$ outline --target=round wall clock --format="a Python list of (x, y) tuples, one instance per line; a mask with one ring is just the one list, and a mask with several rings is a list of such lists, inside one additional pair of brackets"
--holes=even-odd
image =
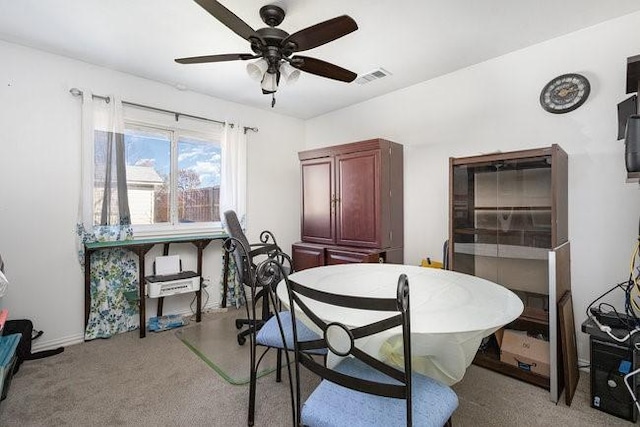
[(579, 74), (571, 73), (558, 76), (545, 85), (540, 95), (540, 102), (542, 107), (548, 112), (557, 114), (570, 112), (581, 106), (586, 100), (590, 92), (590, 85), (587, 78)]

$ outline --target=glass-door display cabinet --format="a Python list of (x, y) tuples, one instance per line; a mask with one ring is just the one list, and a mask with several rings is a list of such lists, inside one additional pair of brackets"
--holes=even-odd
[[(556, 381), (559, 367), (557, 340), (557, 318), (556, 303), (570, 286), (565, 276), (556, 284), (557, 269), (568, 271), (569, 254), (556, 257), (555, 248), (562, 248), (563, 253), (568, 251), (567, 202), (568, 161), (567, 154), (557, 145), (545, 148), (450, 159), (449, 269), (484, 278), (507, 287), (521, 298), (525, 307), (522, 316), (506, 328), (549, 342), (549, 373), (526, 369), (506, 363), (500, 358), (501, 330), (495, 338), (485, 340), (477, 354), (474, 363), (547, 388), (556, 393), (559, 386)], [(559, 260), (568, 265), (557, 265)]]

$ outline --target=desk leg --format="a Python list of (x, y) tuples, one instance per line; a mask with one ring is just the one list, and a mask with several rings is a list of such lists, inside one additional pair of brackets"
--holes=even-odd
[(84, 324), (84, 332), (86, 330), (88, 323), (90, 313), (91, 301), (91, 255), (92, 251), (85, 247), (84, 260), (84, 269), (85, 301)]
[(151, 249), (153, 245), (147, 245), (138, 247), (136, 252), (138, 256), (139, 262), (139, 298), (140, 296), (139, 305), (139, 321), (140, 327), (139, 334), (140, 338), (144, 338), (146, 335), (146, 307), (145, 284), (145, 256), (147, 252)]
[(201, 322), (202, 298), (202, 286), (203, 282), (202, 275), (203, 253), (203, 249), (204, 249), (202, 245), (197, 245), (197, 273), (199, 277), (200, 282), (200, 286), (196, 293), (196, 322)]
[(200, 278), (200, 287), (198, 291), (196, 291), (196, 322), (201, 322), (202, 312), (202, 285), (203, 281), (202, 277), (203, 259), (203, 251), (208, 245), (212, 239), (208, 239), (204, 240), (200, 240), (196, 242), (192, 242), (197, 246), (197, 273)]
[[(163, 306), (164, 298), (165, 297), (161, 296), (157, 299), (157, 310), (156, 312), (159, 317), (163, 315)], [(169, 248), (170, 244), (166, 242), (163, 246), (163, 256), (168, 256), (169, 254)], [(154, 270), (154, 275), (155, 273), (155, 268)]]
[(163, 298), (162, 296), (157, 298), (157, 316), (159, 316), (159, 317), (163, 315), (163, 306), (164, 296)]
[(147, 252), (140, 248), (138, 253), (139, 263), (139, 298), (140, 296), (139, 305), (139, 334), (140, 338), (144, 338), (146, 335), (146, 314), (145, 277), (145, 253)]

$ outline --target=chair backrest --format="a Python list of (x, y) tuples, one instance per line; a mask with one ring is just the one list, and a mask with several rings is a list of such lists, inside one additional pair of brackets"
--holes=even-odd
[[(273, 308), (276, 302), (273, 295), (268, 295), (267, 290), (272, 291), (276, 284), (281, 281), (285, 273), (292, 270), (292, 259), (280, 249), (273, 234), (267, 230), (260, 232), (260, 243), (249, 244), (248, 240), (243, 232), (235, 212), (230, 210), (224, 213), (228, 233), (230, 237), (225, 241), (223, 248), (231, 254), (234, 258), (237, 276), (242, 286), (242, 291), (246, 301), (253, 302), (246, 305), (248, 319), (257, 321), (261, 317), (256, 315), (256, 303), (264, 296), (263, 304), (270, 304)], [(250, 299), (244, 294), (247, 287), (251, 293)]]
[(241, 283), (245, 283), (246, 278), (243, 269), (238, 267), (242, 265), (241, 255), (250, 253), (251, 247), (238, 219), (235, 211), (231, 210), (227, 210), (224, 213), (225, 222), (228, 235), (237, 240), (244, 249), (243, 253), (238, 252), (240, 251), (232, 252), (237, 269), (237, 273)]
[[(268, 258), (272, 258), (284, 254), (278, 245), (274, 235), (270, 231), (266, 230), (262, 231), (260, 235), (260, 243), (250, 244), (240, 225), (236, 212), (232, 210), (227, 210), (224, 214), (227, 232), (231, 238), (235, 239), (234, 248), (239, 243), (243, 250), (239, 251), (231, 251), (237, 266), (241, 267), (243, 263), (242, 256), (246, 254), (251, 264), (246, 268), (238, 268), (237, 272), (241, 283), (249, 286), (256, 285), (251, 281), (256, 277), (246, 276), (245, 271), (255, 275), (255, 267), (259, 262)], [(281, 264), (285, 265), (285, 260), (281, 258), (277, 259)]]
[[(411, 391), (411, 356), (410, 333), (409, 289), (407, 275), (401, 274), (398, 280), (396, 297), (380, 298), (340, 295), (309, 288), (285, 276), (285, 280), (288, 286), (289, 302), (294, 317), (293, 325), (296, 365), (296, 379), (299, 375), (299, 363), (324, 379), (348, 388), (362, 392), (386, 397), (406, 399), (407, 417), (407, 425), (411, 425), (412, 412)], [(380, 360), (358, 347), (356, 340), (390, 330), (400, 326), (402, 331), (404, 371)], [(361, 311), (365, 310), (381, 312), (389, 312), (389, 316), (369, 324), (350, 327), (336, 321), (327, 322), (308, 306), (320, 307), (313, 302)], [(346, 374), (311, 357), (308, 350), (328, 348), (331, 353), (341, 357), (355, 357), (375, 371), (380, 381), (362, 379), (355, 375)], [(295, 314), (298, 309), (322, 331), (320, 340), (298, 342), (296, 329)], [(300, 387), (297, 383), (297, 413), (300, 417)]]

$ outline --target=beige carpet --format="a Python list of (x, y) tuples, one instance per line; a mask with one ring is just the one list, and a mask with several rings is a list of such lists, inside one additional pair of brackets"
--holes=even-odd
[(453, 387), (459, 397), (460, 405), (453, 418), (454, 426), (576, 426), (632, 426), (632, 423), (597, 410), (590, 407), (589, 373), (583, 371), (570, 408), (564, 404), (564, 393), (557, 405), (551, 402), (547, 390), (516, 380), (494, 372), (473, 365), (468, 368), (462, 381)]
[[(45, 359), (25, 362), (13, 380), (7, 399), (0, 403), (0, 427), (91, 426), (246, 426), (248, 385), (238, 386), (229, 384), (178, 339), (173, 331), (147, 334), (147, 338), (139, 339), (137, 331), (105, 340), (97, 340), (69, 347), (62, 354)], [(551, 403), (545, 390), (472, 365), (462, 381), (454, 387), (461, 401), (453, 419), (454, 426), (628, 426), (632, 424), (589, 407), (589, 383), (587, 374), (583, 373), (571, 407)], [(258, 379), (256, 418), (256, 426), (288, 426), (291, 422), (287, 382), (275, 383), (275, 373)], [(317, 380), (311, 374), (303, 372), (303, 398), (316, 386)], [(205, 316), (204, 322), (224, 316), (242, 317), (243, 311), (233, 311), (228, 313)], [(237, 345), (234, 337), (230, 336), (229, 344)]]

